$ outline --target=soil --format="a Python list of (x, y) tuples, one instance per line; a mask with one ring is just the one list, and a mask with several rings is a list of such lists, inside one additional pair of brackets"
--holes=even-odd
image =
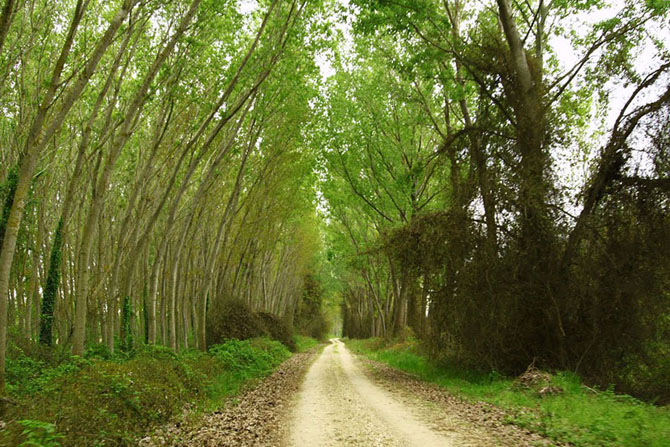
[(465, 401), (436, 386), (378, 363), (352, 355), (340, 340), (333, 340), (320, 354), (316, 350), (296, 355), (282, 364), (274, 373), (225, 406), (225, 410), (208, 414), (194, 422), (171, 426), (141, 441), (141, 446), (192, 446), (203, 447), (226, 446), (319, 447), (355, 446), (484, 447), (492, 446), (513, 447), (548, 446), (556, 445), (541, 436), (504, 422), (508, 416), (505, 412), (489, 404)]
[(139, 443), (140, 447), (177, 446), (202, 447), (246, 446), (282, 446), (288, 436), (285, 421), (290, 418), (293, 406), (294, 397), (297, 393), (310, 363), (319, 352), (315, 350), (309, 352), (296, 354), (284, 362), (270, 375), (253, 387), (249, 387), (240, 395), (226, 402), (222, 411), (216, 411), (195, 419), (186, 417), (184, 421), (163, 428), (152, 436), (142, 439)]
[(558, 443), (538, 434), (509, 423), (510, 414), (502, 409), (488, 403), (468, 401), (452, 394), (437, 385), (425, 382), (414, 376), (392, 368), (387, 365), (360, 358), (361, 363), (365, 365), (369, 375), (376, 384), (401, 399), (406, 399), (416, 402), (421, 406), (432, 408), (423, 415), (437, 427), (448, 425), (454, 422), (476, 427), (496, 442), (492, 443), (482, 441), (478, 446), (558, 447), (567, 447), (567, 444)]
[(371, 381), (371, 371), (349, 353), (344, 344), (338, 340), (334, 340), (314, 363), (307, 374), (294, 411), (291, 435), (288, 444), (293, 447), (310, 446), (436, 446), (452, 447), (487, 446), (519, 446), (517, 442), (506, 439), (497, 433), (461, 417), (454, 407), (447, 411), (432, 400), (426, 400), (424, 393), (407, 392), (404, 386), (409, 378), (397, 381), (397, 377), (386, 378), (381, 374), (374, 374)]

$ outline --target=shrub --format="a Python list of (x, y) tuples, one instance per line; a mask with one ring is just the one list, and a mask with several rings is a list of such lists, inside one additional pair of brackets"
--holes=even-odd
[(40, 377), (45, 367), (44, 363), (36, 360), (27, 356), (21, 352), (21, 353), (12, 358), (8, 358), (6, 361), (6, 378), (10, 392), (23, 392), (27, 384), (39, 377)]
[(222, 344), (212, 346), (209, 351), (211, 355), (220, 360), (227, 370), (239, 371), (245, 369), (260, 373), (265, 373), (273, 369), (291, 355), (286, 346), (276, 341), (261, 338), (252, 340), (230, 340)]
[(9, 421), (5, 430), (0, 431), (0, 445), (25, 446), (51, 445), (76, 446), (103, 445), (136, 445), (137, 438), (157, 426), (181, 415), (185, 404), (217, 404), (217, 400), (235, 393), (246, 381), (266, 375), (291, 355), (286, 346), (277, 341), (262, 338), (241, 341), (233, 340), (212, 347), (209, 353), (198, 351), (188, 351), (178, 354), (165, 347), (146, 345), (137, 346), (131, 359), (125, 355), (104, 359), (105, 350), (96, 346), (88, 349), (89, 358), (71, 357), (59, 364), (53, 365), (30, 357), (15, 349), (15, 357), (8, 359), (8, 389), (15, 404), (10, 407), (4, 420)]
[(60, 447), (60, 440), (64, 437), (56, 431), (54, 424), (31, 420), (22, 420), (18, 422), (24, 429), (22, 433), (26, 438), (24, 442), (20, 444), (20, 447)]
[(266, 334), (271, 338), (280, 342), (294, 352), (296, 351), (296, 346), (293, 337), (293, 330), (289, 325), (276, 316), (272, 314), (264, 312), (260, 312), (256, 314), (264, 329)]
[[(20, 400), (16, 410), (17, 414), (28, 415), (32, 420), (57, 421), (58, 431), (65, 436), (64, 445), (88, 445), (103, 441), (119, 444), (131, 443), (135, 433), (141, 432), (150, 424), (165, 421), (179, 413), (184, 402), (193, 399), (198, 395), (204, 393), (206, 384), (190, 376), (186, 367), (176, 360), (145, 357), (122, 362), (94, 360), (87, 363), (74, 361), (46, 371), (39, 381), (35, 380), (32, 395)], [(18, 428), (9, 426), (10, 445), (17, 445)]]
[(107, 360), (111, 358), (112, 354), (108, 347), (104, 344), (91, 344), (86, 350), (84, 354), (84, 358), (91, 359), (95, 358)]
[(237, 300), (226, 300), (219, 303), (214, 304), (208, 313), (206, 337), (207, 345), (210, 346), (224, 342), (226, 340), (233, 339), (244, 340), (265, 335), (265, 331), (258, 319), (244, 302)]
[(61, 377), (78, 371), (83, 367), (90, 365), (90, 361), (84, 358), (78, 357), (70, 357), (59, 363), (55, 363), (49, 364), (48, 362), (30, 357), (20, 351), (11, 358), (7, 358), (6, 369), (8, 389), (11, 394), (17, 396), (24, 394), (33, 394), (41, 391), (50, 389), (54, 381)]
[(227, 300), (213, 306), (208, 314), (206, 338), (208, 346), (224, 343), (228, 340), (246, 340), (261, 337), (267, 337), (281, 342), (293, 352), (296, 348), (293, 338), (293, 331), (290, 326), (275, 315), (265, 312), (254, 312), (243, 302), (239, 300)]

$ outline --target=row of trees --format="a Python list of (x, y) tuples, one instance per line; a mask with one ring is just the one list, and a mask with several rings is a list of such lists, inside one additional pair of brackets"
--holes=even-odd
[(52, 1), (5, 0), (0, 19), (0, 88), (2, 101), (0, 171), (3, 205), (0, 241), (0, 390), (3, 386), (7, 334), (68, 348), (80, 356), (88, 343), (103, 343), (114, 351), (116, 338), (126, 347), (134, 339), (178, 348), (204, 348), (208, 310), (226, 297), (244, 300), (253, 308), (291, 318), (301, 294), (303, 278), (311, 264), (319, 242), (314, 229), (313, 159), (305, 147), (305, 129), (313, 114), (309, 103), (317, 92), (318, 72), (312, 57), (323, 43), (315, 19), (319, 2), (260, 0), (253, 11), (243, 14), (236, 0), (70, 0)]
[[(627, 1), (618, 8), (605, 2), (500, 0), (482, 5), (459, 1), (355, 1), (345, 14), (352, 22), (352, 50), (338, 53), (339, 72), (330, 80), (329, 98), (320, 105), (327, 118), (318, 135), (324, 169), (323, 194), (330, 207), (331, 243), (342, 267), (345, 336), (397, 336), (407, 325), (439, 354), (453, 356), (474, 365), (512, 373), (522, 371), (531, 363), (580, 371), (601, 382), (634, 387), (651, 377), (665, 361), (670, 310), (668, 147), (670, 99), (670, 55), (661, 36), (668, 34), (668, 2)], [(627, 87), (625, 101), (610, 101), (611, 86)], [(668, 393), (643, 386), (637, 392)]]

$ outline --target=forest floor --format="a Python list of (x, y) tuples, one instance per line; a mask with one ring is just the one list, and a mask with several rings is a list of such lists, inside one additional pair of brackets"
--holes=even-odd
[(540, 436), (504, 422), (506, 414), (490, 405), (467, 403), (437, 387), (376, 362), (352, 355), (340, 340), (332, 340), (319, 355), (315, 352), (297, 354), (285, 362), (270, 376), (238, 397), (223, 410), (212, 413), (194, 423), (168, 427), (150, 439), (143, 440), (143, 446), (281, 446), (290, 447), (317, 446), (513, 446), (548, 446), (553, 444)]

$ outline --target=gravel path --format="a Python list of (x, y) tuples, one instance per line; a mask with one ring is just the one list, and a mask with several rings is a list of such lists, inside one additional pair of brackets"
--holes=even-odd
[(507, 416), (502, 410), (488, 404), (466, 402), (433, 385), (379, 363), (351, 355), (342, 342), (333, 339), (320, 355), (315, 351), (295, 355), (281, 365), (274, 373), (227, 404), (225, 410), (208, 414), (194, 421), (168, 426), (138, 443), (143, 447), (172, 446), (207, 447), (231, 446), (296, 447), (378, 446), (409, 447), (526, 447), (555, 445), (540, 436), (504, 422)]
[(468, 431), (468, 427), (476, 426), (479, 432), (485, 432), (487, 435), (474, 445), (485, 447), (492, 446), (537, 447), (568, 447), (568, 445), (554, 442), (538, 434), (506, 422), (511, 415), (498, 407), (487, 403), (466, 401), (452, 394), (435, 384), (425, 382), (414, 376), (392, 368), (384, 364), (361, 357), (357, 357), (364, 367), (366, 372), (375, 383), (400, 399), (414, 402), (427, 410), (423, 412), (425, 420), (435, 427), (440, 427), (447, 430), (451, 429)]
[(332, 340), (330, 344), (312, 365), (304, 381), (293, 416), (291, 436), (289, 442), (292, 447), (315, 446), (405, 446), (436, 447), (517, 445), (506, 443), (493, 434), (479, 428), (465, 420), (445, 413), (437, 406), (425, 404), (424, 399), (395, 391), (390, 387), (384, 387), (370, 380), (359, 363), (339, 340)]

